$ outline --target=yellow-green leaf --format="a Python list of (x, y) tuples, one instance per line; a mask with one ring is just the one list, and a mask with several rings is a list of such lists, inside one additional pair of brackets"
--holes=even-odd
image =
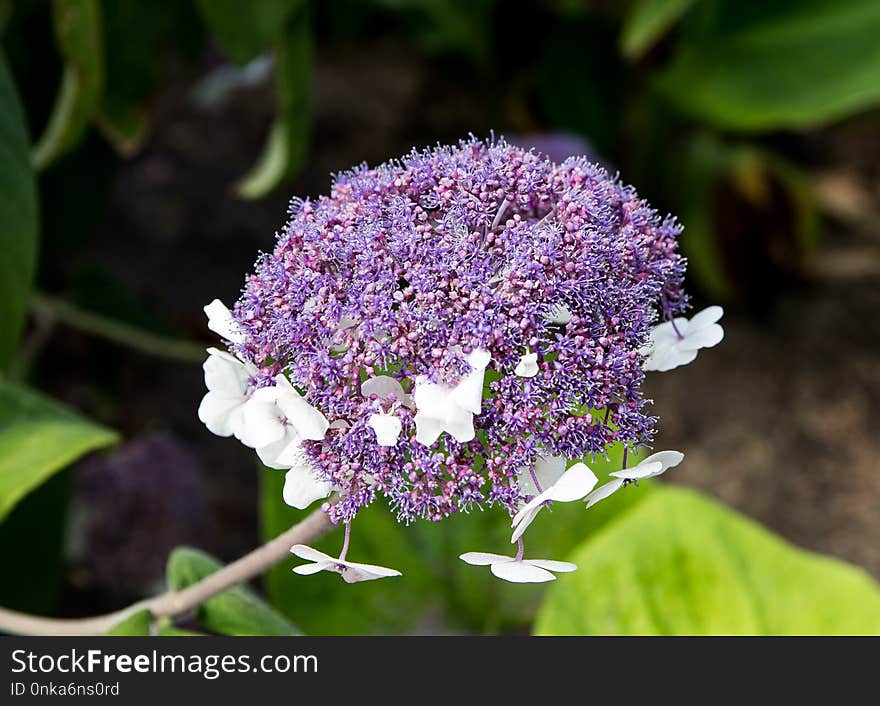
[(880, 587), (866, 572), (840, 561), (799, 549), (734, 511), (693, 491), (666, 486), (586, 541), (569, 558), (580, 566), (577, 572), (561, 576), (551, 589), (538, 615), (535, 632), (542, 635), (817, 635), (880, 633)]

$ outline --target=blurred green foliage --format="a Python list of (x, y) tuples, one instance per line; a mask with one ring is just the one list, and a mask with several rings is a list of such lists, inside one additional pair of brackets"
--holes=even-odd
[(880, 633), (880, 587), (866, 572), (832, 559), (799, 550), (728, 508), (687, 489), (665, 487), (581, 544), (570, 557), (581, 570), (562, 576), (551, 588), (537, 618), (535, 633), (545, 635), (874, 635)]

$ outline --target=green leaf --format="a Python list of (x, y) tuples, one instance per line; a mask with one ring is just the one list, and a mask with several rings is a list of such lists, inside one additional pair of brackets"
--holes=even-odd
[(624, 55), (632, 59), (638, 58), (644, 54), (665, 34), (672, 28), (691, 7), (696, 0), (635, 0), (625, 18), (621, 36), (621, 48)]
[[(300, 633), (295, 627), (270, 607), (253, 591), (245, 585), (241, 584), (210, 598), (197, 609), (196, 617), (200, 624), (211, 631), (226, 635), (295, 635)], [(167, 578), (169, 589), (179, 591), (203, 579), (221, 569), (223, 565), (208, 555), (195, 549), (181, 547), (174, 550), (168, 559)]]
[(116, 433), (84, 419), (58, 403), (32, 390), (16, 384), (0, 381), (0, 522), (19, 500), (54, 474), (88, 452), (111, 445), (118, 440)]
[(102, 94), (104, 77), (104, 63), (101, 36), (100, 8), (97, 0), (53, 0), (53, 18), (58, 48), (64, 60), (64, 70), (61, 84), (51, 116), (42, 136), (34, 147), (32, 157), (35, 167), (41, 171), (77, 143), (99, 106)]
[(144, 609), (137, 611), (114, 626), (110, 630), (105, 633), (109, 636), (149, 636), (151, 633), (151, 627), (152, 617), (149, 610)]
[(308, 144), (310, 125), (311, 61), (311, 31), (307, 9), (303, 7), (289, 18), (276, 40), (275, 56), (276, 116), (270, 129), (262, 154), (249, 173), (242, 177), (237, 187), (238, 194), (244, 199), (256, 199), (270, 192), (286, 177), (297, 170), (304, 160)]
[(192, 11), (183, 3), (165, 3), (158, 5), (152, 0), (101, 0), (101, 9), (105, 63), (105, 85), (96, 125), (121, 155), (128, 156), (137, 151), (147, 133), (147, 102), (154, 89), (159, 72), (161, 51), (184, 25), (187, 13)]
[(202, 633), (181, 628), (174, 625), (165, 625), (159, 627), (156, 633), (159, 636), (177, 636), (181, 637), (200, 636), (204, 636), (204, 633)]
[(657, 87), (679, 110), (727, 130), (762, 131), (784, 128), (802, 128), (828, 123), (880, 104), (880, 4), (874, 0), (803, 0), (797, 3), (744, 3), (727, 0), (705, 1), (684, 33), (671, 65), (657, 76)]
[(232, 61), (241, 65), (246, 64), (260, 54), (269, 49), (278, 30), (294, 12), (303, 8), (304, 4), (303, 0), (262, 0), (257, 3), (243, 3), (238, 0), (198, 0), (198, 8), (204, 20), (219, 44)]
[(0, 251), (2, 255), (0, 259), (0, 370), (6, 367), (16, 349), (25, 320), (35, 272), (38, 240), (38, 212), (35, 180), (30, 160), (29, 143), (24, 114), (2, 50), (0, 50)]
[[(458, 558), (462, 553), (473, 550), (515, 553), (515, 546), (510, 544), (510, 518), (500, 509), (454, 515), (439, 523), (419, 521), (408, 527), (396, 522), (393, 512), (378, 501), (358, 515), (352, 526), (350, 559), (402, 570), (403, 579), (373, 581), (349, 586), (339, 576), (325, 571), (310, 577), (292, 574), (292, 568), (303, 561), (293, 557), (271, 569), (266, 586), (271, 603), (303, 627), (308, 634), (383, 634), (442, 629), (480, 633), (524, 630), (529, 626), (546, 586), (511, 585), (492, 576), (486, 568), (467, 565)], [(531, 525), (526, 541), (527, 553), (533, 557), (558, 559), (569, 553), (578, 542), (621, 512), (648, 497), (652, 490), (650, 482), (602, 502), (586, 513), (580, 503), (559, 504)], [(284, 477), (282, 470), (262, 469), (262, 515), (264, 539), (274, 538), (306, 515), (285, 505), (281, 499)], [(341, 531), (335, 531), (313, 544), (330, 555), (338, 554), (342, 540)], [(619, 450), (612, 461), (589, 461), (599, 477), (620, 468)]]
[(539, 613), (534, 632), (543, 635), (797, 635), (876, 634), (880, 631), (880, 586), (862, 570), (830, 558), (800, 550), (732, 510), (693, 491), (666, 486), (582, 544), (571, 557), (580, 570), (560, 577), (551, 589)]

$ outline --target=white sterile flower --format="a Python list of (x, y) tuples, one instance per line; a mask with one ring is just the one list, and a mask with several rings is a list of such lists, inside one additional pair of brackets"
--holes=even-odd
[(684, 457), (683, 453), (676, 451), (663, 451), (648, 456), (633, 467), (621, 470), (610, 474), (614, 479), (596, 489), (585, 497), (587, 509), (611, 495), (622, 487), (638, 481), (658, 476), (667, 470), (680, 464)]
[(410, 396), (404, 392), (402, 385), (398, 380), (386, 375), (381, 375), (369, 378), (362, 383), (361, 388), (361, 395), (368, 398), (374, 395), (378, 398), (393, 398), (401, 404), (408, 407), (412, 406), (412, 400)]
[(556, 482), (566, 470), (567, 460), (562, 456), (538, 456), (535, 461), (534, 469), (526, 468), (519, 471), (517, 478), (517, 482), (521, 492), (525, 496), (535, 496)]
[(318, 479), (313, 468), (301, 454), (295, 464), (286, 473), (282, 496), (285, 503), (298, 509), (305, 509), (317, 500), (328, 496), (333, 491), (333, 484), (328, 481), (322, 481)]
[(518, 364), (515, 369), (515, 373), (517, 376), (529, 378), (533, 377), (538, 374), (539, 369), (537, 363), (537, 353), (529, 353), (522, 356)]
[(379, 446), (391, 447), (395, 446), (402, 429), (402, 424), (399, 418), (393, 414), (379, 413), (375, 413), (370, 416), (368, 422), (369, 426), (374, 430), (377, 440)]
[(208, 318), (208, 328), (219, 335), (223, 338), (230, 341), (235, 344), (243, 343), (245, 339), (245, 334), (241, 329), (237, 322), (234, 320), (230, 311), (219, 299), (214, 299), (210, 304), (204, 307), (204, 311)]
[(484, 552), (468, 552), (459, 556), (464, 561), (472, 565), (481, 566), (489, 565), (491, 573), (499, 578), (516, 583), (537, 583), (555, 580), (556, 576), (552, 572), (571, 572), (577, 570), (577, 565), (567, 562), (536, 559), (525, 559)]
[(545, 318), (548, 322), (563, 325), (568, 324), (572, 318), (572, 312), (563, 304), (555, 304), (548, 312)]
[(243, 412), (245, 432), (242, 442), (256, 449), (263, 463), (274, 468), (289, 468), (294, 463), (302, 439), (322, 440), (330, 424), (322, 413), (303, 399), (283, 374), (275, 377), (276, 385), (256, 389)]
[(548, 501), (561, 502), (571, 502), (583, 499), (595, 486), (598, 480), (594, 473), (584, 464), (579, 462), (567, 470), (554, 482), (524, 505), (513, 518), (512, 525), (514, 529), (511, 539), (512, 543), (518, 541), (543, 507)]
[(651, 333), (651, 341), (642, 352), (648, 356), (643, 366), (647, 371), (667, 371), (692, 362), (696, 357), (699, 349), (714, 347), (724, 338), (724, 330), (717, 322), (724, 314), (721, 306), (711, 306), (698, 313), (690, 319), (680, 317), (656, 326)]
[(417, 442), (429, 446), (434, 443), (445, 430), (460, 442), (467, 442), (474, 438), (473, 416), (481, 412), (483, 381), (486, 367), (492, 358), (487, 351), (478, 349), (467, 356), (467, 360), (472, 369), (454, 388), (433, 383), (423, 376), (416, 378), (413, 397), (417, 410), (415, 417)]
[(244, 428), (243, 411), (250, 398), (251, 379), (257, 374), (257, 370), (252, 364), (243, 362), (229, 354), (214, 348), (208, 348), (209, 356), (203, 364), (205, 382), (208, 392), (201, 401), (198, 411), (198, 417), (213, 434), (226, 437), (233, 435), (242, 439)]
[(368, 564), (352, 562), (340, 558), (336, 558), (314, 549), (305, 545), (298, 544), (293, 546), (290, 551), (297, 557), (314, 562), (294, 567), (293, 572), (302, 575), (309, 575), (324, 571), (338, 572), (347, 583), (353, 583), (403, 575), (399, 571), (389, 568)]

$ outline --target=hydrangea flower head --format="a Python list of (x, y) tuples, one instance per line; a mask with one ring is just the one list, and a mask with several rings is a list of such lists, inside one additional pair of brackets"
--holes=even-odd
[[(274, 402), (275, 439), (297, 443), (297, 470), (338, 491), (340, 501), (324, 505), (332, 521), (350, 523), (362, 508), (384, 496), (401, 522), (442, 520), (455, 512), (499, 505), (512, 515), (543, 489), (531, 482), (540, 459), (554, 457), (569, 465), (620, 444), (633, 448), (650, 444), (655, 424), (640, 390), (654, 324), (683, 312), (688, 302), (681, 285), (686, 263), (676, 249), (680, 227), (673, 218), (662, 218), (627, 185), (581, 157), (557, 164), (500, 140), (471, 140), (417, 152), (373, 168), (362, 166), (336, 177), (329, 195), (293, 203), (273, 252), (260, 257), (229, 320), (218, 303), (211, 303), (212, 328), (226, 337), (232, 353), (243, 363), (229, 403)], [(262, 388), (291, 387), (273, 396)], [(297, 419), (287, 419), (287, 408), (296, 409)], [(324, 436), (302, 432), (318, 427)]]

